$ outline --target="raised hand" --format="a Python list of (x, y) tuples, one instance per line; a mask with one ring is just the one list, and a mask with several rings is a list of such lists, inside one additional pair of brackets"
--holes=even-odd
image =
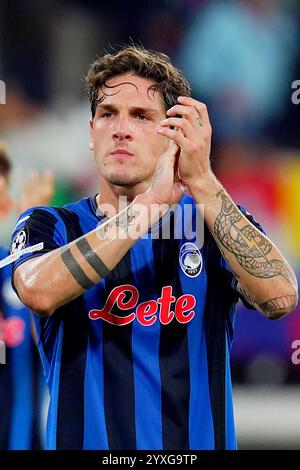
[(169, 146), (165, 153), (158, 160), (151, 184), (147, 192), (153, 199), (154, 203), (171, 205), (179, 201), (183, 194), (184, 189), (178, 176), (178, 162), (179, 150), (178, 146), (174, 141), (170, 140)]
[(52, 171), (48, 170), (41, 174), (33, 170), (28, 180), (24, 181), (22, 185), (22, 191), (20, 201), (18, 205), (19, 212), (23, 212), (31, 207), (48, 205), (53, 197), (54, 193), (55, 185), (55, 180)]
[(178, 162), (179, 175), (190, 190), (197, 181), (198, 184), (201, 178), (206, 179), (210, 171), (210, 160), (211, 137), (212, 131), (207, 110), (206, 105), (190, 97), (178, 97), (178, 104), (169, 109), (167, 112), (168, 117), (161, 122), (157, 131), (175, 142), (180, 149), (180, 156)]

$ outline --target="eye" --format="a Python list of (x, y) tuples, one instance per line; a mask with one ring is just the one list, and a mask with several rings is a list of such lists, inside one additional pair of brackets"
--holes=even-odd
[(135, 117), (138, 119), (143, 121), (150, 120), (150, 118), (145, 114), (141, 113), (137, 113), (136, 112)]
[(107, 111), (105, 112), (100, 116), (103, 118), (107, 118), (111, 117), (113, 113), (111, 112)]

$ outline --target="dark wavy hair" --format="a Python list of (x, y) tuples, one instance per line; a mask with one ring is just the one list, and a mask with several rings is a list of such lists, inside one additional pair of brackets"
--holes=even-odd
[(181, 72), (177, 68), (173, 66), (168, 56), (162, 53), (148, 50), (140, 46), (133, 46), (124, 48), (114, 53), (109, 53), (93, 62), (90, 67), (85, 78), (87, 83), (87, 90), (90, 102), (92, 115), (94, 117), (97, 105), (102, 100), (98, 98), (99, 89), (104, 85), (107, 86), (106, 82), (110, 79), (114, 77), (128, 72), (132, 72), (141, 77), (153, 80), (154, 84), (149, 87), (148, 94), (150, 90), (159, 92), (162, 98), (166, 111), (176, 103), (178, 96), (191, 96), (191, 87)]

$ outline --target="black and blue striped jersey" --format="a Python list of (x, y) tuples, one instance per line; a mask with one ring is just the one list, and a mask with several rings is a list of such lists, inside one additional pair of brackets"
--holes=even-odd
[[(39, 349), (50, 392), (50, 405), (48, 417), (46, 447), (50, 449), (166, 449), (236, 449), (230, 370), (230, 353), (233, 336), (235, 304), (238, 300), (235, 277), (224, 259), (207, 227), (203, 223), (204, 237), (191, 236), (182, 229), (182, 224), (193, 232), (197, 213), (196, 204), (188, 194), (160, 222), (158, 231), (162, 231), (165, 223), (169, 224), (171, 237), (145, 235), (137, 241), (106, 278), (76, 299), (60, 308), (49, 319), (35, 316)], [(45, 207), (32, 208), (21, 216), (13, 234), (12, 251), (34, 246), (32, 252), (23, 254), (14, 263), (14, 269), (29, 258), (41, 255), (64, 245), (95, 229), (104, 219), (93, 196), (67, 205), (63, 208)], [(49, 271), (49, 279), (55, 274)], [(189, 205), (191, 210), (183, 210)]]

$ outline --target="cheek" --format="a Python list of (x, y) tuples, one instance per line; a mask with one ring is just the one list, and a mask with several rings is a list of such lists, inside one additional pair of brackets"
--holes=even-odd
[(99, 124), (94, 127), (93, 134), (94, 145), (95, 149), (100, 149), (105, 146), (105, 143), (109, 141), (109, 137), (111, 134), (108, 128), (104, 126)]

